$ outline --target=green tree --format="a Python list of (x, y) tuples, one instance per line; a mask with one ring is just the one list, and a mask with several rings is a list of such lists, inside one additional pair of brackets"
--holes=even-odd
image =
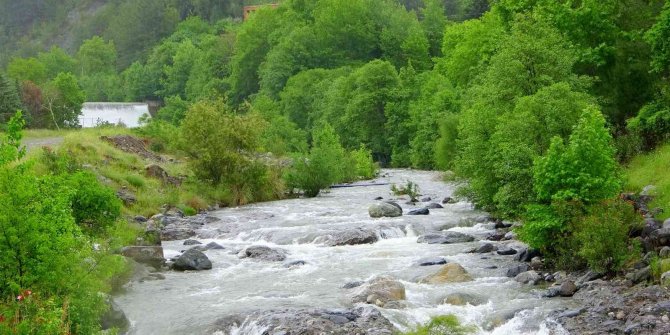
[(47, 79), (47, 74), (45, 64), (40, 61), (36, 58), (13, 58), (7, 67), (7, 75), (11, 78), (19, 82), (24, 81), (31, 81), (37, 83), (44, 83)]
[(69, 73), (60, 73), (54, 80), (49, 83), (45, 91), (44, 98), (44, 106), (51, 120), (51, 124), (56, 128), (71, 128), (76, 127), (80, 124), (78, 118), (81, 114), (82, 106), (85, 100), (85, 93), (80, 87), (75, 76)]
[(77, 67), (76, 60), (59, 47), (54, 45), (48, 52), (39, 52), (37, 59), (44, 65), (47, 79), (53, 79), (61, 72), (65, 73), (69, 72), (72, 73), (76, 73)]
[(21, 108), (21, 101), (18, 94), (16, 87), (3, 73), (0, 73), (0, 121), (7, 121), (12, 116)]
[(310, 197), (315, 197), (319, 194), (321, 190), (329, 187), (333, 184), (342, 181), (350, 173), (346, 170), (353, 167), (348, 165), (349, 160), (346, 152), (340, 143), (339, 137), (335, 131), (330, 125), (327, 124), (313, 132), (313, 144), (309, 154), (305, 157), (299, 157), (294, 160), (294, 164), (292, 168), (288, 173), (286, 177), (288, 186), (292, 188), (297, 188), (304, 191), (305, 196)]
[(427, 0), (425, 3), (425, 7), (421, 9), (422, 19), (421, 23), (428, 39), (430, 46), (430, 55), (433, 57), (438, 57), (442, 56), (442, 46), (444, 33), (447, 22), (445, 14), (444, 2), (440, 0)]
[(107, 74), (115, 72), (117, 59), (117, 53), (115, 45), (113, 41), (106, 42), (100, 36), (95, 36), (87, 40), (81, 45), (77, 54), (77, 58), (80, 66), (81, 75), (91, 75), (100, 73)]
[(618, 176), (611, 136), (605, 124), (605, 120), (600, 111), (593, 107), (589, 107), (584, 110), (575, 129), (569, 138), (567, 146), (560, 137), (554, 137), (545, 156), (536, 161), (534, 169), (534, 181), (538, 199), (545, 202), (561, 200), (566, 201), (581, 201), (587, 203), (592, 203), (616, 196), (621, 186), (621, 181)]

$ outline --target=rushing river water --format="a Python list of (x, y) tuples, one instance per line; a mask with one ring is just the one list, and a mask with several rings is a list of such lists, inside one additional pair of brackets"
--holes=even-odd
[[(207, 225), (207, 238), (198, 238), (204, 243), (215, 241), (227, 249), (206, 251), (213, 264), (213, 270), (197, 272), (166, 272), (164, 280), (131, 283), (116, 300), (131, 321), (131, 334), (211, 334), (211, 325), (222, 317), (258, 311), (292, 308), (351, 308), (352, 304), (343, 285), (348, 282), (366, 280), (382, 274), (400, 279), (406, 288), (407, 307), (402, 309), (379, 309), (399, 330), (407, 330), (438, 315), (453, 314), (464, 324), (477, 325), (481, 334), (561, 334), (547, 318), (549, 311), (569, 305), (567, 300), (541, 298), (541, 288), (521, 284), (505, 276), (506, 269), (514, 264), (513, 257), (494, 254), (470, 254), (465, 251), (482, 244), (478, 242), (443, 245), (417, 244), (417, 236), (425, 232), (448, 229), (482, 237), (493, 229), (492, 223), (480, 223), (484, 214), (475, 210), (466, 202), (444, 205), (445, 209), (435, 209), (427, 216), (404, 216), (396, 218), (370, 219), (367, 210), (377, 196), (392, 199), (389, 185), (339, 188), (313, 199), (293, 199), (220, 210), (210, 214), (222, 220)], [(399, 170), (384, 170), (384, 176), (372, 182), (404, 184), (406, 180), (416, 181), (422, 194), (438, 201), (454, 192), (455, 186), (440, 181), (439, 173)], [(440, 256), (462, 265), (476, 280), (470, 282), (435, 285), (418, 283), (416, 279), (439, 270), (439, 266), (417, 267), (416, 260), (430, 256)], [(306, 261), (304, 266), (288, 268), (281, 262), (261, 262), (238, 257), (236, 251), (251, 245), (265, 245), (288, 250), (288, 261)], [(381, 239), (373, 244), (330, 247), (322, 245), (325, 238), (339, 231), (356, 227), (376, 230)], [(456, 306), (441, 303), (445, 295), (457, 292), (484, 296), (489, 302), (476, 306)], [(238, 328), (223, 330), (217, 334), (261, 334), (264, 328), (249, 322)], [(182, 241), (163, 242), (166, 258), (178, 255), (185, 247)], [(400, 202), (405, 212), (420, 207), (405, 204), (405, 200)]]

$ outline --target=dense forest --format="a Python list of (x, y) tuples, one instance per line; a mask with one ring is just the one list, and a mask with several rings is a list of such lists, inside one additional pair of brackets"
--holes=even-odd
[[(156, 0), (4, 1), (0, 2), (0, 63), (5, 69), (0, 78), (0, 115), (8, 134), (0, 147), (2, 204), (18, 203), (31, 195), (96, 179), (58, 159), (48, 164), (48, 179), (15, 162), (21, 157), (19, 124), (34, 128), (75, 128), (83, 101), (158, 101), (164, 107), (138, 132), (152, 139), (154, 150), (179, 151), (191, 158), (194, 179), (232, 191), (234, 204), (276, 198), (283, 187), (313, 196), (334, 183), (374, 176), (374, 161), (382, 166), (453, 171), (447, 175), (462, 184), (460, 193), (499, 218), (521, 220), (525, 223), (518, 231), (521, 240), (542, 251), (556, 267), (589, 267), (602, 271), (617, 271), (639, 252), (640, 244), (629, 236), (641, 224), (630, 204), (618, 198), (624, 187), (621, 166), (664, 143), (670, 133), (670, 4), (662, 0), (446, 0), (284, 0), (278, 8), (263, 7), (243, 22), (241, 8), (247, 1)], [(75, 204), (87, 204), (100, 215), (118, 212), (117, 204), (88, 204), (73, 191), (51, 199), (56, 204), (35, 204), (43, 213), (33, 223), (58, 214), (76, 234), (57, 244), (91, 243), (102, 236), (87, 228), (99, 218), (81, 217)], [(73, 315), (69, 323), (45, 325), (68, 328), (75, 334), (89, 334), (95, 326), (81, 291), (48, 287), (50, 293), (37, 312), (56, 319), (66, 295)], [(0, 279), (13, 284), (0, 290), (8, 298), (30, 286), (49, 282), (52, 274), (13, 272), (7, 265), (16, 260), (2, 260)], [(286, 171), (277, 172), (252, 157), (270, 152), (276, 157), (291, 157), (294, 164)], [(20, 215), (0, 210), (0, 228)], [(106, 231), (112, 231), (119, 214), (103, 220)], [(53, 259), (53, 251), (43, 254), (58, 266), (66, 260)], [(113, 271), (107, 270), (96, 278), (104, 281)], [(12, 118), (17, 110), (23, 110), (23, 118)], [(88, 293), (102, 289), (91, 283)], [(3, 180), (13, 180), (11, 190)]]

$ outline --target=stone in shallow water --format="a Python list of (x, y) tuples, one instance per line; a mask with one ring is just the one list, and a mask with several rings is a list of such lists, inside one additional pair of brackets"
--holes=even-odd
[(173, 269), (180, 271), (193, 270), (197, 271), (202, 270), (208, 270), (212, 268), (212, 264), (210, 260), (200, 251), (193, 249), (189, 249), (177, 258), (172, 266)]
[(442, 299), (442, 303), (453, 305), (462, 306), (469, 304), (470, 305), (475, 306), (483, 304), (487, 302), (487, 299), (473, 294), (456, 292), (458, 293), (452, 293), (448, 295)]
[(506, 274), (507, 277), (513, 278), (517, 276), (519, 274), (530, 270), (530, 266), (527, 264), (523, 263), (509, 268)]
[(402, 210), (400, 206), (394, 203), (386, 202), (379, 202), (379, 203), (371, 205), (368, 210), (370, 217), (374, 218), (389, 217), (397, 217), (402, 216)]
[(332, 234), (326, 243), (327, 245), (332, 246), (356, 245), (363, 244), (370, 244), (374, 243), (378, 241), (378, 237), (375, 231), (358, 228), (354, 228), (336, 232)]
[(246, 248), (243, 252), (243, 256), (246, 257), (266, 261), (284, 261), (286, 258), (286, 254), (283, 250), (275, 249), (265, 246), (251, 246)]
[(420, 266), (429, 266), (446, 264), (447, 260), (441, 257), (425, 257), (416, 262)]
[(500, 255), (513, 255), (517, 253), (518, 252), (514, 249), (507, 247), (502, 247), (497, 250), (497, 253)]
[(429, 209), (425, 208), (420, 208), (422, 209), (418, 209), (410, 211), (407, 215), (429, 215), (430, 213)]
[(198, 245), (203, 244), (199, 241), (191, 239), (188, 239), (183, 242), (183, 245), (187, 246), (194, 245)]
[(473, 279), (462, 266), (456, 263), (448, 263), (442, 267), (439, 271), (420, 280), (420, 283), (435, 284), (451, 283), (464, 282), (472, 281)]
[(441, 232), (425, 234), (420, 236), (417, 241), (418, 243), (439, 244), (444, 244), (461, 243), (470, 242), (474, 241), (474, 237), (462, 233), (451, 231), (447, 231), (445, 232)]
[(389, 277), (384, 276), (375, 278), (360, 286), (356, 290), (352, 295), (352, 303), (359, 303), (364, 302), (370, 304), (374, 304), (380, 307), (384, 307), (388, 302), (401, 300), (405, 300), (406, 297), (404, 285), (396, 279)]
[(255, 334), (258, 328), (266, 328), (263, 334), (282, 335), (320, 335), (324, 334), (335, 335), (351, 335), (355, 334), (366, 335), (392, 335), (397, 333), (397, 329), (376, 309), (371, 307), (360, 307), (352, 309), (288, 309), (253, 312), (249, 314), (228, 316), (217, 321), (207, 333), (213, 333), (218, 331), (228, 334), (234, 330), (239, 334)]
[(430, 209), (440, 209), (444, 208), (443, 206), (437, 203), (431, 203), (427, 205), (426, 204), (425, 208)]

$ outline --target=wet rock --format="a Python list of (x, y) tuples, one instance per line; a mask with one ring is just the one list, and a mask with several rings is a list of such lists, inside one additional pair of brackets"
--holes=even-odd
[(425, 208), (423, 208), (419, 209), (413, 210), (407, 213), (407, 215), (429, 215), (430, 213), (429, 209)]
[(497, 250), (497, 254), (502, 255), (513, 255), (517, 253), (518, 252), (514, 249), (507, 247), (502, 247)]
[(283, 266), (286, 268), (292, 268), (302, 266), (306, 264), (306, 262), (302, 260), (296, 260), (298, 261), (293, 261), (285, 263)]
[(145, 217), (140, 215), (134, 217), (134, 221), (140, 223), (144, 223), (148, 221), (149, 220)]
[(370, 217), (374, 218), (389, 217), (398, 217), (402, 215), (402, 210), (400, 206), (396, 204), (395, 205), (391, 203), (387, 202), (379, 202), (379, 203), (371, 205), (368, 210)]
[(229, 316), (219, 320), (206, 333), (211, 334), (218, 331), (228, 335), (232, 329), (237, 329), (239, 334), (252, 334), (258, 332), (258, 327), (264, 329), (263, 334), (272, 335), (320, 335), (324, 334), (333, 335), (391, 335), (397, 332), (395, 328), (377, 309), (370, 307), (360, 307), (353, 309), (292, 309), (260, 311), (254, 313), (234, 316)]
[(421, 197), (421, 202), (428, 202), (432, 200), (432, 198), (430, 197), (423, 197), (422, 199)]
[(658, 303), (651, 308), (651, 313), (658, 316), (661, 315), (666, 315), (670, 314), (670, 301), (664, 301), (659, 303)]
[(457, 202), (454, 198), (450, 197), (446, 197), (442, 200), (442, 204), (455, 204)]
[(569, 280), (565, 280), (559, 287), (558, 294), (563, 297), (570, 297), (574, 295), (577, 291), (578, 289), (574, 282), (573, 282)]
[(508, 232), (504, 234), (503, 240), (513, 240), (517, 239), (517, 236), (515, 232), (511, 231)]
[(376, 200), (377, 200), (377, 201), (385, 199), (384, 198), (380, 196), (373, 199)]
[(246, 248), (243, 252), (243, 256), (246, 257), (264, 261), (283, 261), (286, 259), (286, 255), (285, 251), (277, 249), (273, 249), (269, 247), (265, 246), (251, 246)]
[(503, 240), (506, 234), (505, 232), (501, 231), (495, 231), (497, 232), (490, 233), (486, 238), (486, 240), (493, 241), (499, 241)]
[(541, 281), (542, 277), (536, 271), (532, 270), (524, 272), (523, 272), (514, 277), (515, 281), (519, 282), (523, 284), (530, 284), (535, 285), (539, 282)]
[(668, 219), (667, 219), (663, 222), (662, 227), (663, 228), (670, 228), (670, 218)]
[(603, 274), (596, 272), (592, 271), (588, 271), (587, 273), (582, 276), (576, 281), (576, 285), (580, 287), (586, 283), (603, 277)]
[(431, 203), (427, 205), (426, 204), (425, 208), (430, 209), (440, 209), (444, 208), (443, 206), (437, 203)]
[(342, 288), (347, 289), (355, 288), (360, 286), (366, 283), (363, 281), (352, 281), (354, 282), (349, 282), (342, 286)]
[(206, 245), (208, 251), (209, 250), (221, 250), (225, 249), (224, 247), (215, 242), (211, 242)]
[(513, 278), (522, 273), (530, 270), (530, 266), (527, 264), (523, 263), (512, 267), (507, 270), (506, 275), (507, 277), (512, 278)]
[(539, 257), (533, 257), (533, 258), (530, 263), (531, 268), (535, 270), (540, 270), (543, 266), (543, 262), (541, 258)]
[(577, 316), (583, 313), (585, 309), (581, 308), (579, 309), (569, 310), (561, 313), (561, 314), (558, 315), (558, 318), (572, 318)]
[(357, 245), (362, 244), (370, 244), (374, 243), (378, 241), (378, 237), (375, 231), (358, 228), (353, 229), (349, 229), (337, 232), (330, 235), (326, 243), (327, 245), (332, 246)]
[(437, 244), (444, 244), (463, 243), (470, 242), (474, 241), (474, 237), (462, 233), (451, 231), (444, 231), (446, 232), (441, 232), (425, 234), (420, 236), (417, 241), (418, 243)]
[(439, 271), (420, 280), (420, 283), (435, 284), (451, 283), (464, 282), (472, 281), (473, 279), (469, 273), (460, 265), (456, 263), (448, 263), (442, 267)]
[(188, 239), (183, 242), (183, 245), (188, 246), (196, 245), (200, 245), (203, 243), (201, 242), (196, 240), (190, 239)]
[(166, 260), (165, 260), (163, 251), (163, 247), (159, 246), (128, 246), (121, 249), (121, 254), (126, 257), (130, 258), (141, 264), (146, 264), (158, 268), (162, 267)]
[(520, 250), (516, 257), (515, 255), (515, 260), (522, 262), (529, 262), (535, 257), (540, 257), (541, 253), (537, 250), (532, 248), (525, 248), (521, 250)]
[(183, 271), (192, 270), (196, 271), (212, 269), (212, 264), (205, 254), (200, 251), (192, 249), (189, 249), (177, 258), (172, 265), (172, 269), (179, 271)]
[(626, 278), (630, 280), (634, 283), (639, 283), (643, 281), (647, 281), (650, 278), (651, 274), (650, 267), (648, 266), (643, 268), (627, 274)]
[(486, 243), (482, 245), (473, 250), (473, 253), (489, 253), (497, 250), (497, 247), (491, 243)]
[(504, 221), (496, 221), (495, 225), (494, 226), (495, 229), (504, 229), (512, 227), (513, 223), (508, 222)]
[(130, 322), (121, 308), (111, 298), (107, 298), (107, 303), (109, 306), (108, 310), (103, 314), (100, 321), (100, 325), (102, 330), (108, 330), (114, 328), (118, 330), (120, 334), (125, 334), (128, 330), (130, 326)]
[(390, 301), (384, 304), (383, 308), (386, 309), (403, 309), (407, 307), (407, 305), (405, 301), (401, 301), (395, 300), (397, 301)]
[(447, 263), (447, 260), (441, 257), (426, 257), (428, 258), (423, 258), (416, 262), (420, 266), (425, 266), (442, 265)]
[(451, 293), (442, 299), (442, 303), (447, 304), (459, 306), (469, 305), (476, 306), (486, 303), (487, 299), (477, 295), (466, 293)]
[(358, 287), (352, 295), (352, 303), (360, 303), (362, 302), (376, 305), (383, 308), (388, 302), (402, 300), (406, 298), (404, 285), (400, 282), (390, 277), (377, 277)]

